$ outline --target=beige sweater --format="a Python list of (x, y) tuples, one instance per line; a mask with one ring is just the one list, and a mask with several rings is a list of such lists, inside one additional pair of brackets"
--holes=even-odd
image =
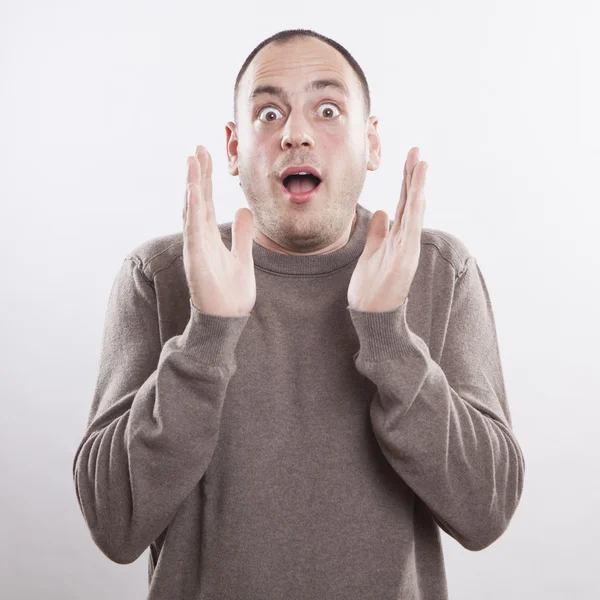
[[(74, 483), (81, 510), (95, 544), (115, 563), (132, 563), (149, 547), (149, 600), (443, 600), (448, 594), (439, 528), (470, 550), (483, 550), (506, 531), (522, 494), (525, 462), (512, 428), (489, 293), (477, 261), (455, 235), (425, 227), (422, 232), (420, 261), (407, 301), (395, 311), (380, 313), (356, 311), (347, 306), (347, 286), (365, 243), (371, 212), (359, 204), (357, 225), (345, 247), (328, 254), (306, 256), (279, 254), (253, 243), (258, 298), (251, 314), (239, 318), (203, 314), (191, 304), (182, 261), (182, 232), (161, 236), (140, 244), (125, 258), (115, 278), (107, 308), (98, 377), (86, 430), (73, 460)], [(219, 225), (224, 243), (231, 248), (231, 222)]]

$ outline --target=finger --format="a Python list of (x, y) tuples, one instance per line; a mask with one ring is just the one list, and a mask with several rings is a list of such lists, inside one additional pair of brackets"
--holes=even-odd
[(249, 208), (241, 208), (236, 211), (232, 226), (232, 236), (231, 253), (235, 256), (243, 263), (248, 264), (253, 264), (253, 235), (254, 231), (253, 222), (253, 214)]
[(188, 156), (187, 161), (186, 189), (184, 193), (184, 197), (183, 218), (185, 222), (187, 216), (189, 205), (189, 200), (188, 183), (200, 183), (200, 167), (198, 162), (195, 156)]
[(367, 238), (363, 252), (366, 257), (369, 258), (378, 250), (388, 234), (389, 220), (387, 213), (381, 210), (377, 210), (373, 215), (367, 231)]
[(198, 183), (192, 182), (187, 183), (187, 204), (186, 217), (184, 223), (184, 233), (188, 244), (192, 244), (201, 239), (200, 233), (203, 227), (205, 221), (204, 212), (202, 208), (202, 197), (201, 189)]
[(405, 178), (403, 184), (405, 180), (405, 195), (401, 210), (399, 217), (399, 225), (400, 229), (403, 229), (402, 220), (407, 205), (410, 200), (410, 194), (413, 184), (413, 180), (414, 172), (419, 162), (419, 147), (414, 147), (409, 150), (405, 164)]
[(201, 184), (202, 196), (204, 204), (205, 216), (206, 221), (212, 228), (217, 227), (218, 229), (213, 201), (212, 192), (212, 159), (210, 154), (205, 147), (199, 145), (196, 149), (196, 156), (200, 165), (201, 171)]
[(407, 201), (411, 183), (413, 170), (414, 170), (415, 148), (418, 156), (418, 147), (414, 147), (409, 150), (404, 164), (403, 175), (400, 197), (397, 207), (392, 228), (391, 233), (397, 234), (400, 230), (402, 225), (402, 219)]
[(188, 157), (187, 198), (186, 220), (184, 224), (184, 230), (188, 237), (188, 243), (195, 241), (204, 240), (208, 239), (209, 231), (206, 226), (208, 222), (204, 192), (205, 187), (201, 164), (197, 155)]
[(188, 193), (187, 190), (187, 183), (186, 185), (186, 191), (184, 192), (184, 196), (182, 212), (182, 219), (184, 223), (185, 223), (187, 212)]
[(417, 210), (419, 217), (419, 229), (422, 230), (424, 219), (425, 206), (426, 202), (425, 197), (425, 186), (427, 175), (428, 167), (428, 163), (423, 162), (423, 170), (420, 184), (419, 205)]
[(400, 199), (397, 206), (393, 224), (392, 229), (394, 232), (399, 230), (403, 209), (405, 205), (407, 196), (407, 186), (406, 182), (407, 178), (407, 170), (406, 161), (405, 161), (403, 173), (403, 177), (400, 196)]
[(408, 174), (407, 183), (407, 191), (409, 190), (412, 184), (412, 180), (415, 168), (419, 161), (419, 152), (420, 152), (418, 147), (412, 147), (408, 153), (407, 162), (407, 176)]
[(417, 243), (420, 238), (423, 224), (424, 206), (425, 202), (424, 197), (424, 193), (425, 177), (427, 169), (427, 163), (421, 160), (414, 169), (413, 178), (413, 184), (409, 193), (406, 209), (403, 218), (403, 222), (401, 228), (402, 237), (408, 240), (407, 243)]

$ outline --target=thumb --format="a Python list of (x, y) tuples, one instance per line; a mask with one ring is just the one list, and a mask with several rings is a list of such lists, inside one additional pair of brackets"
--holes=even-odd
[(366, 243), (363, 252), (367, 258), (377, 251), (388, 234), (389, 223), (387, 212), (378, 209), (373, 215), (368, 230)]
[(242, 262), (246, 264), (252, 264), (253, 254), (252, 256), (253, 241), (254, 223), (253, 214), (249, 208), (241, 208), (236, 211), (232, 227), (232, 241), (231, 252)]

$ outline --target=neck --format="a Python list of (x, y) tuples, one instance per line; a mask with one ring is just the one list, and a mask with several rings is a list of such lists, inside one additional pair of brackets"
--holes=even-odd
[(314, 252), (296, 252), (283, 247), (272, 240), (255, 227), (254, 241), (261, 246), (267, 249), (284, 254), (306, 256), (331, 253), (343, 247), (347, 244), (355, 229), (358, 215), (355, 208), (353, 219), (345, 230), (341, 237), (330, 245)]

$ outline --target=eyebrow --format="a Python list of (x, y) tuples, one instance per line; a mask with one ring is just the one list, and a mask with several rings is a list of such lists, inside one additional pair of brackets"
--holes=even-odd
[[(336, 79), (320, 79), (318, 80), (314, 80), (305, 86), (304, 91), (307, 92), (323, 89), (329, 87), (336, 88), (344, 94), (346, 98), (349, 98), (349, 93), (348, 89), (344, 83)], [(251, 102), (258, 96), (262, 94), (268, 94), (281, 97), (287, 100), (288, 97), (285, 91), (280, 86), (266, 85), (260, 85), (253, 90), (249, 98), (249, 102)]]

